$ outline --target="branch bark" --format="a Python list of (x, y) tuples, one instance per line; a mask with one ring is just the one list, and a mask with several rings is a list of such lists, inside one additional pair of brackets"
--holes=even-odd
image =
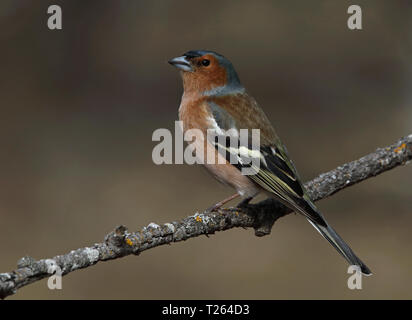
[[(120, 226), (105, 236), (104, 242), (95, 244), (89, 247), (82, 248), (48, 259), (36, 260), (27, 256), (19, 260), (16, 270), (6, 273), (0, 273), (0, 298), (4, 298), (15, 293), (22, 287), (50, 276), (59, 270), (63, 276), (76, 270), (89, 267), (101, 261), (116, 259), (132, 254), (138, 255), (143, 251), (162, 245), (185, 240), (202, 235), (210, 235), (218, 231), (222, 231), (238, 227), (248, 228), (253, 227), (257, 236), (269, 235), (275, 221), (279, 218), (290, 213), (290, 209), (273, 199), (268, 199), (256, 204), (251, 204), (238, 208), (221, 209), (217, 212), (210, 212), (196, 213), (179, 221), (159, 225), (152, 223), (136, 232), (130, 232), (125, 226)], [(357, 160), (347, 163), (319, 176), (305, 184), (310, 197), (315, 201), (325, 198), (345, 188), (398, 166), (403, 165), (412, 160), (412, 134), (401, 139), (391, 146), (381, 148)]]

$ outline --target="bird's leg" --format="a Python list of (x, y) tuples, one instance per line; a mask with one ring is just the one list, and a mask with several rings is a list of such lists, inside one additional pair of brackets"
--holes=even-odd
[(211, 212), (215, 211), (219, 209), (225, 204), (230, 201), (240, 196), (239, 195), (238, 193), (235, 194), (223, 200), (208, 208), (206, 211)]
[(243, 208), (247, 207), (249, 203), (253, 198), (254, 197), (248, 197), (242, 200), (242, 201), (238, 203), (237, 208)]

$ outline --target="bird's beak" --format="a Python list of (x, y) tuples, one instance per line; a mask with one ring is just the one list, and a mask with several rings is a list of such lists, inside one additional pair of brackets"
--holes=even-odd
[(179, 56), (181, 57), (176, 57), (172, 59), (169, 60), (168, 63), (183, 71), (193, 71), (193, 70), (190, 63), (185, 56)]

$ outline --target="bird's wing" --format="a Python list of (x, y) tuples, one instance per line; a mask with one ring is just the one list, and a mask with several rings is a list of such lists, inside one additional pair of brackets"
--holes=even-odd
[[(225, 139), (216, 139), (211, 142), (226, 159), (240, 170), (245, 168), (252, 169), (252, 174), (248, 173), (248, 177), (264, 189), (272, 193), (286, 205), (304, 215), (309, 221), (351, 265), (358, 265), (363, 273), (367, 275), (371, 274), (370, 270), (356, 255), (332, 227), (328, 225), (305, 191), (295, 168), (289, 157), (285, 147), (275, 133), (267, 118), (254, 100), (246, 95), (238, 95), (209, 102), (209, 109), (212, 115), (211, 127), (218, 137), (226, 131), (230, 136)], [(260, 129), (260, 145), (256, 147), (249, 141), (243, 142), (241, 138), (237, 141), (240, 129)], [(232, 162), (233, 157), (237, 159), (237, 163)], [(256, 161), (245, 161), (249, 159)]]
[[(249, 102), (249, 106), (253, 109), (253, 116), (258, 120), (254, 122), (259, 124), (259, 128), (253, 128), (252, 122), (248, 123), (234, 120), (243, 118), (241, 117), (234, 117), (232, 113), (236, 110), (221, 104), (226, 101), (221, 99), (220, 101), (208, 102), (210, 111), (213, 116), (210, 129), (214, 131), (214, 138), (211, 142), (216, 148), (229, 162), (240, 170), (244, 169), (248, 169), (248, 177), (264, 189), (274, 194), (283, 202), (294, 209), (298, 211), (315, 223), (322, 225), (326, 225), (326, 223), (321, 215), (317, 210), (306, 193), (298, 175), (295, 167), (289, 157), (285, 147), (275, 133), (272, 127), (263, 112), (260, 108), (254, 108)], [(240, 129), (248, 129), (250, 134), (251, 129), (260, 129), (260, 135), (265, 134), (260, 139), (260, 144), (254, 147), (251, 140), (242, 141), (239, 134)], [(227, 104), (232, 104), (236, 102), (232, 100), (226, 99)], [(238, 99), (244, 99), (243, 96)]]

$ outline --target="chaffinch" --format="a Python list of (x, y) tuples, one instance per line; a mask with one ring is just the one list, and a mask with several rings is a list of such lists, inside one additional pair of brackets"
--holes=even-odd
[[(362, 272), (367, 275), (371, 274), (370, 270), (355, 254), (343, 240), (326, 221), (308, 196), (293, 163), (289, 158), (288, 153), (267, 117), (254, 98), (245, 91), (231, 62), (223, 56), (213, 51), (196, 50), (187, 52), (181, 56), (172, 59), (168, 62), (180, 70), (183, 80), (184, 91), (179, 109), (179, 117), (183, 124), (183, 131), (186, 132), (190, 129), (197, 129), (192, 146), (204, 152), (211, 146), (213, 150), (218, 150), (214, 156), (216, 161), (207, 161), (203, 164), (218, 180), (234, 188), (238, 193), (218, 203), (214, 208), (215, 209), (240, 195), (248, 202), (261, 191), (263, 191), (305, 217), (315, 228), (350, 264), (359, 266)], [(260, 143), (258, 151), (249, 147), (246, 157), (259, 157), (259, 166), (244, 163), (245, 151), (240, 158), (240, 143), (234, 148), (225, 144), (209, 138), (207, 131), (212, 131), (216, 137), (230, 132), (230, 138), (238, 139), (240, 129), (260, 129)], [(242, 174), (241, 168), (249, 166), (255, 169), (254, 174), (248, 175)], [(230, 161), (228, 155), (234, 155), (238, 157), (238, 162), (234, 164)], [(209, 156), (202, 153), (203, 158)]]

